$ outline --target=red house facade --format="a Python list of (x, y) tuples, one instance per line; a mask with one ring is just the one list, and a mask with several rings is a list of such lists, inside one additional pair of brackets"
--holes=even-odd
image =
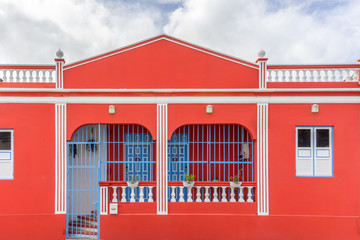
[(325, 65), (268, 65), (263, 50), (255, 63), (227, 56), (168, 36), (162, 35), (110, 52), (66, 65), (62, 52), (58, 50), (54, 65), (0, 65), (0, 209), (1, 239), (68, 239), (77, 238), (110, 239), (360, 239), (360, 233), (360, 123), (360, 97), (359, 64)]

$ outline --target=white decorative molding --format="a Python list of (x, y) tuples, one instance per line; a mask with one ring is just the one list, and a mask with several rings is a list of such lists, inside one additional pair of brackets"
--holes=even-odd
[(60, 58), (59, 59), (55, 59), (56, 67), (56, 88), (58, 89), (62, 89), (64, 87), (63, 84), (63, 68), (65, 61), (64, 59)]
[(167, 145), (168, 141), (167, 137), (168, 133), (167, 128), (168, 130), (168, 126), (167, 119), (168, 121), (167, 112), (167, 104), (157, 104), (157, 137), (156, 146), (157, 150), (156, 154), (157, 160), (156, 158), (157, 177), (156, 181), (157, 207), (157, 215), (168, 215), (168, 202), (167, 197), (168, 193), (167, 170)]
[(107, 215), (108, 213), (108, 207), (109, 203), (108, 194), (108, 187), (100, 187), (100, 215)]
[(269, 215), (269, 195), (268, 172), (268, 104), (264, 103), (259, 103), (261, 104), (257, 104), (257, 177), (258, 175), (257, 184), (257, 192), (258, 200), (257, 198), (258, 208), (258, 215)]
[(259, 89), (266, 89), (267, 87), (267, 77), (266, 79), (267, 73), (267, 58), (261, 58), (258, 60), (259, 64)]
[(278, 103), (289, 104), (296, 103), (300, 104), (305, 103), (341, 103), (360, 103), (360, 96), (244, 96), (208, 97), (196, 96), (188, 97), (180, 96), (178, 97), (0, 97), (0, 103), (72, 103), (95, 104), (156, 104), (160, 103), (169, 104), (174, 103), (193, 104), (197, 104), (201, 103), (206, 104), (217, 104), (215, 103), (224, 104), (230, 103), (232, 104), (237, 103), (241, 104), (254, 103)]
[(202, 47), (192, 44), (184, 42), (173, 37), (163, 36), (159, 36), (159, 37), (146, 40), (122, 47), (122, 48), (105, 53), (72, 63), (65, 66), (65, 70), (69, 69), (100, 60), (106, 58), (123, 53), (157, 42), (161, 40), (166, 40), (173, 43), (190, 48), (203, 53), (223, 59), (228, 61), (246, 66), (250, 68), (257, 69), (257, 66), (249, 61), (237, 58), (217, 52), (213, 50)]
[(62, 103), (63, 104), (55, 104), (55, 214), (65, 214), (66, 212), (66, 152), (66, 104)]

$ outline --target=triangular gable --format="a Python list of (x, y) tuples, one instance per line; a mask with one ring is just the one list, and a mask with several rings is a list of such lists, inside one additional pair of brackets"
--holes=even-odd
[(258, 88), (258, 65), (211, 51), (182, 41), (165, 35), (164, 35), (85, 60), (64, 66), (64, 88), (103, 89), (183, 89), (196, 88), (203, 89), (226, 88)]

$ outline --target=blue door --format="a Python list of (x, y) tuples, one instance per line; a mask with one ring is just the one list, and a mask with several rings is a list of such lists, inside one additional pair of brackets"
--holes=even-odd
[[(125, 167), (124, 171), (125, 181), (152, 181), (153, 177), (153, 172), (152, 165), (153, 161), (151, 160), (152, 150), (152, 136), (148, 133), (125, 133), (124, 136), (125, 142), (124, 140), (125, 148), (124, 156), (125, 162)], [(137, 202), (139, 195), (139, 190), (137, 187), (135, 190), (135, 196)], [(127, 188), (127, 201), (130, 201), (130, 190), (131, 189)], [(145, 189), (144, 195), (147, 196), (148, 189)]]

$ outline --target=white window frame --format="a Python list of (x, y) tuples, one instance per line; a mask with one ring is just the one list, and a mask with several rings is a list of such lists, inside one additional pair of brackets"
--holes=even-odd
[[(295, 166), (296, 176), (303, 177), (333, 177), (333, 127), (329, 126), (296, 126), (296, 138), (295, 142), (296, 146), (295, 151), (295, 160), (296, 158)], [(316, 147), (316, 131), (321, 129), (329, 129), (329, 147)], [(310, 147), (298, 147), (298, 130), (305, 129), (310, 130)]]
[(14, 178), (14, 130), (12, 129), (0, 129), (0, 132), (10, 132), (11, 134), (11, 150), (0, 150), (0, 180), (13, 180)]

